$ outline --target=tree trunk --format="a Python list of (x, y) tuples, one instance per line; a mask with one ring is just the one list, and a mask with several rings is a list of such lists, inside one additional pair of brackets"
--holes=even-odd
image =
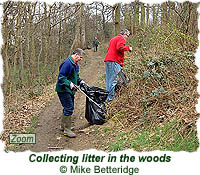
[(4, 59), (5, 71), (5, 77), (4, 88), (3, 88), (5, 95), (7, 94), (8, 96), (10, 85), (10, 77), (9, 62), (8, 52), (9, 42), (8, 24), (8, 20), (7, 13), (4, 13), (3, 20), (3, 34), (4, 44), (5, 42), (3, 51), (4, 55)]
[[(34, 26), (32, 23), (31, 27), (32, 25), (31, 30), (31, 54), (32, 68), (32, 81), (33, 81), (36, 75), (36, 59), (35, 44), (35, 37), (34, 37), (32, 28), (34, 28)], [(37, 2), (33, 4), (32, 3), (33, 12), (32, 16), (36, 15), (35, 14), (35, 10)]]
[(157, 25), (157, 21), (156, 10), (156, 6), (155, 3), (152, 7), (153, 19), (153, 25), (156, 26)]
[[(52, 6), (50, 6), (49, 9), (49, 13), (47, 19), (46, 17), (45, 26), (46, 33), (45, 36), (45, 55), (44, 66), (45, 80), (49, 79), (48, 78), (48, 69), (47, 71), (48, 67), (47, 69), (48, 65), (49, 53), (50, 41), (51, 29), (50, 24), (51, 10)], [(43, 3), (45, 4), (45, 16), (47, 15), (46, 4), (47, 3)]]
[(192, 17), (189, 31), (191, 31), (192, 36), (196, 38), (198, 37), (198, 10), (197, 12), (198, 5), (199, 4), (195, 3), (193, 5), (192, 13)]
[(21, 71), (19, 73), (19, 77), (21, 86), (24, 86), (24, 57), (23, 52), (24, 54), (23, 49), (22, 37), (23, 39), (24, 37), (24, 33), (22, 30), (21, 37), (19, 38), (20, 48), (20, 53), (21, 51), (20, 58), (20, 63), (21, 63), (20, 67), (21, 67), (19, 71)]
[[(62, 22), (60, 22), (59, 26), (58, 35), (58, 52), (57, 56), (58, 62), (58, 67), (57, 65), (58, 69), (60, 64), (61, 63), (62, 53), (62, 40), (61, 36), (62, 26)], [(61, 21), (62, 17), (62, 15), (60, 11), (59, 17), (60, 21)], [(61, 4), (59, 9), (60, 10), (61, 6)]]
[(120, 3), (119, 3), (115, 5), (115, 35), (118, 35), (120, 32)]
[[(139, 24), (139, 3), (140, 2), (136, 1), (135, 1), (134, 5), (135, 3), (134, 10), (134, 20), (135, 28), (137, 28), (138, 28)], [(136, 30), (137, 29), (135, 29), (135, 30)]]
[(167, 6), (165, 2), (161, 4), (161, 23), (162, 25), (166, 25), (168, 21), (167, 18)]
[(27, 83), (29, 88), (32, 84), (32, 81), (31, 76), (32, 72), (31, 67), (32, 69), (31, 64), (31, 45), (32, 29), (32, 15), (31, 6), (30, 2), (28, 2), (26, 3), (28, 10), (28, 23), (27, 27), (28, 26), (26, 30), (27, 30), (27, 36), (28, 34), (27, 41), (27, 50), (26, 54), (27, 64), (28, 73), (27, 75), (28, 79)]
[(75, 28), (75, 37), (72, 45), (70, 50), (70, 54), (72, 53), (74, 49), (80, 47), (80, 37), (81, 23), (81, 19), (82, 9), (80, 3), (76, 3), (76, 14), (78, 11), (79, 15), (77, 17), (77, 22)]
[(16, 28), (15, 43), (15, 49), (14, 60), (13, 75), (13, 82), (14, 86), (13, 86), (14, 88), (13, 89), (15, 93), (17, 89), (17, 61), (19, 57), (19, 47), (20, 45), (19, 40), (20, 30), (21, 14), (22, 2), (18, 2), (17, 7), (18, 13), (16, 21)]
[(81, 17), (81, 47), (82, 49), (86, 49), (87, 48), (86, 43), (86, 26), (85, 22), (87, 21), (85, 21), (86, 15), (85, 10), (85, 6), (82, 2), (81, 7), (82, 10), (80, 11), (82, 12)]
[(98, 19), (97, 21), (98, 17), (98, 5), (96, 1), (95, 12), (95, 17), (96, 15), (95, 20), (95, 34), (96, 32), (95, 36), (98, 36)]
[(145, 23), (145, 8), (143, 3), (141, 3), (141, 26), (144, 27)]
[[(40, 59), (42, 54), (43, 48), (43, 28), (40, 24), (39, 29), (40, 27), (40, 38), (41, 42), (40, 45), (40, 49), (37, 59), (37, 70), (38, 80), (40, 84), (41, 82), (40, 67)], [(39, 15), (39, 19), (40, 21), (42, 17), (41, 16), (41, 6), (39, 2), (39, 11), (40, 17)]]
[(147, 20), (146, 18), (146, 23), (149, 27), (149, 13), (150, 9), (149, 4), (147, 4), (146, 15)]
[(125, 11), (124, 20), (125, 28), (129, 30), (130, 32), (131, 30), (131, 17), (129, 8), (129, 4), (125, 4)]

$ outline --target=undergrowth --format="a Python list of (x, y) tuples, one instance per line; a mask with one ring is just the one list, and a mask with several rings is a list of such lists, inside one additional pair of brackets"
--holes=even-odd
[(125, 61), (125, 65), (123, 69), (130, 81), (128, 85), (122, 88), (113, 102), (108, 105), (108, 118), (112, 118), (118, 114), (118, 120), (121, 124), (128, 132), (120, 133), (115, 139), (114, 143), (110, 143), (109, 146), (110, 151), (116, 151), (131, 148), (138, 151), (167, 150), (176, 151), (196, 151), (199, 145), (197, 134), (196, 122), (199, 117), (195, 107), (199, 96), (197, 92), (197, 80), (195, 76), (197, 72), (197, 67), (195, 64), (195, 56), (194, 56), (198, 43), (197, 39), (182, 33), (175, 28), (175, 26), (167, 26), (163, 27), (146, 28), (140, 31), (127, 42), (133, 46), (133, 54), (127, 54)]
[(168, 122), (161, 126), (156, 127), (155, 130), (153, 130), (145, 129), (135, 136), (131, 131), (127, 132), (120, 132), (115, 138), (114, 142), (109, 143), (109, 151), (118, 151), (126, 149), (133, 149), (137, 151), (147, 151), (160, 150), (165, 151), (165, 150), (178, 152), (176, 151), (185, 151), (192, 152), (198, 149), (198, 141), (196, 137), (197, 132), (191, 129), (185, 136), (182, 136), (179, 132), (181, 126), (177, 127), (176, 125), (177, 121), (172, 121), (174, 122)]

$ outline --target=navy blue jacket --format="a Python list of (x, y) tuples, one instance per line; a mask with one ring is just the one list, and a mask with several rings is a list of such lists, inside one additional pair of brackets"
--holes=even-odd
[(79, 85), (82, 80), (79, 76), (79, 65), (74, 63), (74, 62), (71, 56), (69, 56), (68, 59), (64, 60), (61, 64), (59, 68), (59, 73), (57, 82), (56, 87), (56, 91), (59, 92), (67, 92), (73, 95), (76, 93), (70, 89), (70, 84), (72, 81), (75, 85)]

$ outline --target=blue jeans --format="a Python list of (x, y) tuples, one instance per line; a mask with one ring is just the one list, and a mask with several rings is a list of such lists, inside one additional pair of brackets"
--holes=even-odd
[(115, 91), (115, 87), (117, 83), (117, 76), (118, 74), (121, 70), (122, 69), (120, 64), (119, 64), (115, 62), (110, 61), (106, 61), (105, 63), (106, 75), (106, 89), (109, 93), (106, 101), (108, 102), (114, 99)]
[(66, 92), (66, 93), (57, 92), (58, 96), (63, 107), (63, 114), (66, 116), (72, 115), (73, 114), (74, 106), (74, 95), (70, 95), (72, 94)]

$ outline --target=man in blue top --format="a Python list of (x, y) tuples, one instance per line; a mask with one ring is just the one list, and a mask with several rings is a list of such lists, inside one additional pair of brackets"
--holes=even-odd
[(76, 85), (80, 85), (85, 83), (79, 76), (79, 67), (78, 62), (82, 60), (84, 55), (85, 54), (83, 50), (79, 48), (76, 48), (72, 53), (72, 55), (62, 62), (59, 68), (59, 73), (57, 82), (56, 87), (56, 91), (58, 95), (60, 101), (63, 107), (63, 112), (61, 122), (61, 129), (64, 130), (64, 135), (68, 136), (69, 137), (76, 137), (75, 133), (71, 131), (71, 120), (74, 108), (74, 97), (76, 90), (75, 84)]
[(97, 37), (95, 37), (93, 43), (94, 48), (94, 52), (97, 52), (97, 50), (99, 42), (97, 39)]

